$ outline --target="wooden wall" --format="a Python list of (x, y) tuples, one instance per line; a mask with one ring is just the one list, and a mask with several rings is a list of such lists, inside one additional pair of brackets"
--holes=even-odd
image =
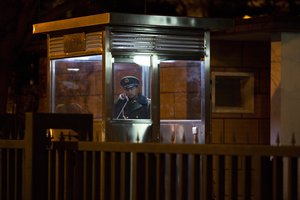
[(254, 73), (254, 113), (212, 113), (212, 143), (223, 143), (230, 144), (228, 143), (249, 144), (269, 144), (270, 132), (270, 42), (244, 41), (227, 41), (211, 40), (211, 72), (216, 71), (220, 72), (224, 71), (237, 72), (250, 72)]

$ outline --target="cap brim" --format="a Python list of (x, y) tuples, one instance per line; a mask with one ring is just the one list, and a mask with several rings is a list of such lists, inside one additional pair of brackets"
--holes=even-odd
[(131, 85), (127, 85), (122, 88), (128, 89), (138, 86), (135, 84), (129, 84)]

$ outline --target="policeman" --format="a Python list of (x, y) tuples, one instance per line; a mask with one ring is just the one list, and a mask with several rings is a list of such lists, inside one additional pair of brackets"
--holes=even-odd
[(146, 97), (138, 93), (139, 80), (136, 77), (132, 76), (126, 76), (121, 79), (120, 83), (124, 91), (115, 102), (114, 111), (114, 118), (117, 119), (150, 119), (150, 110), (151, 100)]

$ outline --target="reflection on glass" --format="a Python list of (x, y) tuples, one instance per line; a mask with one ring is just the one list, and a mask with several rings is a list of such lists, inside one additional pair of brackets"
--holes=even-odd
[(98, 55), (96, 56), (87, 56), (72, 58), (67, 58), (52, 60), (51, 63), (51, 108), (52, 112), (57, 113), (92, 113), (95, 119), (101, 118), (102, 102), (102, 89), (101, 85), (102, 73), (102, 56)]
[(202, 120), (203, 113), (202, 113), (202, 103), (205, 99), (203, 90), (204, 76), (203, 72), (204, 64), (202, 61), (191, 61), (177, 60), (175, 61), (161, 61), (159, 66), (160, 70), (160, 131), (163, 144), (164, 143), (200, 143), (204, 141), (203, 137)]
[(151, 110), (150, 77), (150, 62), (138, 64), (133, 62), (131, 63), (120, 63), (116, 62), (114, 65), (114, 98), (113, 119), (151, 119)]
[(201, 61), (166, 61), (160, 63), (160, 103), (161, 101), (160, 109), (160, 113), (161, 119), (201, 119), (201, 65)]

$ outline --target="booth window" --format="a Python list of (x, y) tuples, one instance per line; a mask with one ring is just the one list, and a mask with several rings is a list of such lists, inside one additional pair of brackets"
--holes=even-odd
[[(137, 56), (132, 59), (124, 61), (117, 60), (116, 58), (113, 64), (113, 82), (114, 80), (113, 89), (113, 96), (114, 100), (113, 113), (113, 119), (151, 119), (151, 78), (150, 61), (150, 57), (146, 56), (142, 57)], [(126, 92), (125, 89), (121, 83), (121, 80), (125, 77), (135, 77), (138, 81), (138, 85), (135, 84), (137, 92), (137, 96), (134, 98), (126, 96)], [(132, 79), (125, 79), (125, 82), (131, 83)], [(132, 88), (127, 89), (131, 90)]]
[(197, 119), (201, 119), (201, 102), (204, 95), (201, 97), (201, 61), (165, 61), (160, 63), (160, 103), (161, 101), (160, 109), (160, 113), (161, 119), (187, 119), (192, 120)]
[[(204, 115), (203, 110), (205, 97), (203, 89), (204, 89), (204, 61), (174, 60), (169, 60), (167, 61), (161, 61), (159, 66), (160, 68), (160, 130), (162, 141), (167, 143), (174, 142), (179, 143), (192, 142), (194, 141), (193, 134), (200, 133), (204, 130), (202, 120)], [(204, 136), (201, 133), (199, 137)]]
[(212, 111), (218, 113), (250, 113), (254, 112), (254, 77), (252, 73), (240, 72), (212, 72)]
[(85, 56), (69, 58), (56, 59), (52, 60), (50, 68), (51, 72), (51, 108), (52, 112), (57, 113), (92, 113), (95, 119), (99, 119), (102, 118), (102, 71), (102, 55), (95, 55), (93, 56)]

